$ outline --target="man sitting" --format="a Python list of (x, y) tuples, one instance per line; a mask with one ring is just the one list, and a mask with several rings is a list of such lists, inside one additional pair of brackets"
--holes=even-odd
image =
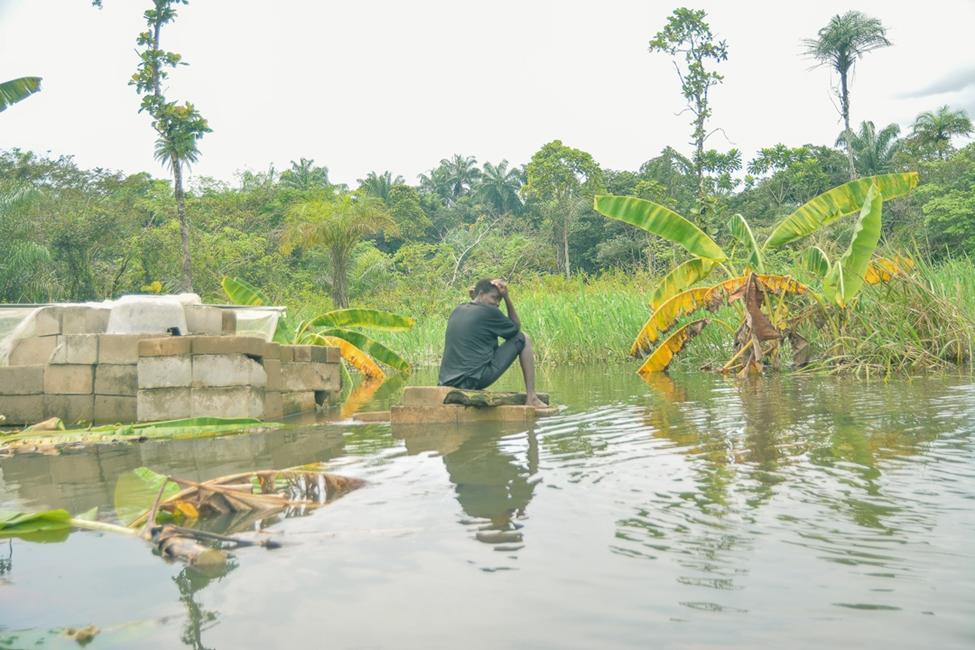
[[(484, 389), (492, 384), (519, 358), (526, 389), (526, 405), (544, 409), (547, 405), (538, 398), (535, 390), (533, 354), (530, 339), (521, 330), (521, 324), (505, 283), (502, 279), (481, 279), (470, 292), (471, 302), (459, 305), (450, 315), (446, 329), (444, 353), (439, 374), (439, 385), (467, 389)], [(498, 308), (502, 299), (506, 304), (507, 317)], [(498, 345), (498, 338), (506, 339), (502, 345)]]

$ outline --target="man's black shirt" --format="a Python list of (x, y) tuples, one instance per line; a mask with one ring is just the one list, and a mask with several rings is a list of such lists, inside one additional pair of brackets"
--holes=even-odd
[(474, 302), (458, 305), (449, 317), (445, 337), (444, 353), (440, 368), (438, 381), (440, 385), (455, 385), (460, 378), (478, 376), (486, 365), (490, 364), (498, 344), (498, 338), (510, 339), (518, 334), (520, 328), (497, 307)]

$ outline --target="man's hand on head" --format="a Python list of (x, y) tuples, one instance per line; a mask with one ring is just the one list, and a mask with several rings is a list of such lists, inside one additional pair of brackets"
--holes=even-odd
[(500, 278), (496, 278), (491, 281), (492, 285), (493, 285), (497, 288), (501, 298), (508, 298), (508, 288), (507, 284), (504, 280)]

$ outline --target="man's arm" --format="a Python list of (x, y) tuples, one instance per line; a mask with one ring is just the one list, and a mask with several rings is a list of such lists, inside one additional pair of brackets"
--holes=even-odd
[(507, 285), (505, 281), (501, 279), (495, 279), (492, 282), (498, 289), (500, 295), (504, 301), (508, 318), (521, 330), (521, 323), (516, 311), (515, 307), (510, 297)]

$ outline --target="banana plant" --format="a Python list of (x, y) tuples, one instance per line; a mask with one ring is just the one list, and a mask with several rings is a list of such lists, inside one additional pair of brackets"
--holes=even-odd
[[(796, 332), (785, 305), (786, 296), (811, 295), (845, 309), (866, 282), (886, 281), (904, 270), (903, 259), (873, 258), (880, 236), (882, 201), (902, 196), (918, 185), (917, 172), (889, 174), (858, 179), (819, 194), (777, 223), (760, 247), (748, 222), (739, 214), (733, 215), (727, 227), (734, 241), (745, 250), (744, 260), (736, 260), (692, 222), (664, 206), (638, 198), (597, 194), (593, 207), (603, 215), (638, 227), (684, 248), (693, 257), (675, 267), (660, 280), (650, 298), (651, 315), (641, 329), (630, 351), (637, 358), (654, 351), (639, 370), (641, 376), (665, 371), (674, 357), (709, 323), (705, 318), (685, 325), (657, 345), (658, 341), (684, 318), (704, 309), (714, 311), (723, 306), (741, 301), (743, 321), (736, 334), (736, 353), (722, 371), (740, 369), (743, 373), (760, 370), (769, 350), (776, 355), (778, 342), (789, 339), (797, 364), (808, 360), (808, 344)], [(813, 269), (824, 285), (821, 294), (786, 275), (766, 274), (765, 253), (804, 238), (846, 216), (859, 212), (849, 248), (834, 265), (819, 248), (808, 249), (798, 258), (804, 269)], [(718, 268), (727, 279), (711, 286), (691, 288), (708, 278)], [(767, 316), (762, 311), (769, 293), (779, 296), (778, 307)]]
[(22, 77), (0, 83), (0, 112), (6, 110), (9, 106), (22, 100), (41, 90), (41, 78), (37, 77)]
[[(285, 317), (280, 318), (273, 339), (277, 343), (330, 346), (338, 348), (344, 362), (356, 369), (367, 379), (383, 380), (386, 376), (381, 364), (404, 374), (411, 373), (411, 366), (401, 355), (363, 333), (359, 329), (369, 329), (387, 331), (406, 331), (416, 323), (413, 318), (380, 310), (352, 308), (329, 311), (313, 318), (295, 322)], [(221, 285), (229, 300), (234, 304), (252, 306), (269, 305), (268, 301), (259, 289), (237, 278), (224, 277)]]

